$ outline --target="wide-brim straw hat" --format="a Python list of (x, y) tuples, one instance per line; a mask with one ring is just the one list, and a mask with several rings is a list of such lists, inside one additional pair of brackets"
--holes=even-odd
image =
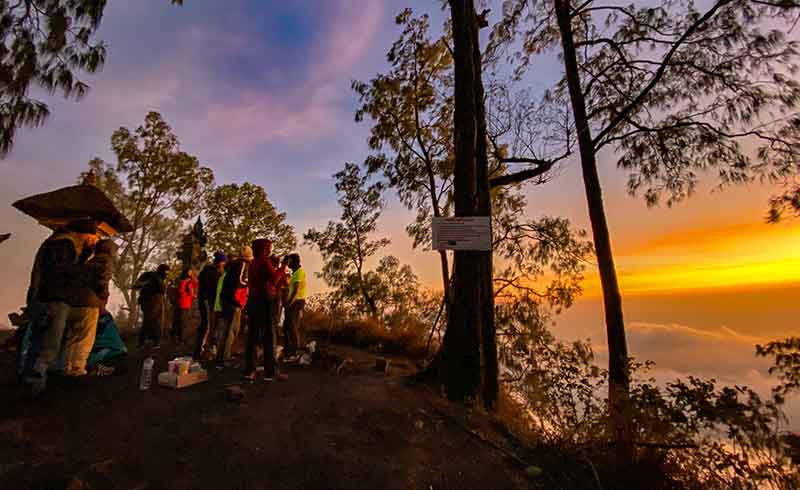
[(13, 204), (15, 208), (37, 220), (41, 224), (52, 229), (58, 229), (75, 220), (89, 219), (98, 221), (98, 228), (107, 235), (112, 236), (118, 233), (127, 233), (133, 231), (133, 227), (126, 217), (122, 215), (112, 202), (98, 187), (88, 184), (82, 184), (63, 188), (57, 190), (28, 197), (18, 201)]

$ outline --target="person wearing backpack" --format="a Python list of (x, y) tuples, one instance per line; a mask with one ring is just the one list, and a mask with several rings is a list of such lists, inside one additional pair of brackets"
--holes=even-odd
[(138, 302), (141, 307), (143, 315), (142, 327), (140, 332), (139, 343), (140, 348), (144, 347), (147, 342), (151, 341), (155, 349), (159, 348), (165, 305), (166, 281), (169, 266), (161, 263), (155, 271), (146, 272), (138, 278), (133, 288), (139, 290), (139, 297)]
[(232, 355), (232, 346), (240, 331), (242, 310), (247, 302), (249, 279), (249, 267), (254, 257), (252, 248), (246, 245), (242, 250), (239, 258), (231, 263), (229, 269), (225, 274), (220, 294), (223, 322), (217, 353), (217, 368), (224, 368), (224, 363), (230, 360)]
[(69, 300), (70, 310), (65, 338), (64, 355), (64, 373), (67, 377), (79, 378), (87, 374), (86, 367), (88, 359), (94, 345), (100, 313), (105, 307), (110, 296), (110, 284), (116, 252), (118, 247), (114, 242), (108, 239), (97, 242), (93, 256), (83, 267), (77, 283)]
[(207, 337), (209, 345), (213, 342), (216, 321), (214, 317), (214, 310), (217, 288), (220, 277), (224, 274), (227, 258), (223, 252), (218, 251), (213, 254), (213, 264), (206, 264), (199, 275), (199, 292), (198, 297), (201, 319), (196, 338), (193, 354), (194, 359), (200, 359)]
[(31, 282), (28, 290), (26, 312), (31, 321), (32, 344), (24, 363), (23, 372), (23, 381), (34, 397), (39, 394), (46, 388), (47, 370), (59, 357), (70, 311), (68, 301), (81, 275), (81, 268), (92, 251), (97, 241), (97, 223), (92, 220), (75, 220), (62, 229), (57, 230), (42, 244), (37, 253), (31, 275)]

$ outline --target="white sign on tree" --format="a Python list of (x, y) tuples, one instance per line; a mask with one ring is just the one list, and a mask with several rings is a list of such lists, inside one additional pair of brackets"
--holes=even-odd
[(434, 217), (432, 221), (432, 248), (436, 250), (490, 251), (492, 250), (491, 219), (487, 216), (478, 216), (476, 217)]

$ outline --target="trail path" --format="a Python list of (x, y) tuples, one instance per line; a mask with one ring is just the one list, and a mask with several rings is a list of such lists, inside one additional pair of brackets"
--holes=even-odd
[[(372, 356), (364, 352), (345, 349), (338, 353), (356, 360), (350, 373), (338, 376), (323, 367), (289, 368), (290, 381), (283, 383), (244, 385), (245, 403), (226, 402), (224, 385), (238, 381), (239, 371), (210, 372), (210, 382), (176, 391), (156, 386), (144, 393), (137, 390), (137, 380), (141, 357), (132, 353), (130, 374), (100, 379), (88, 386), (55, 386), (34, 403), (18, 396), (11, 373), (12, 353), (0, 352), (0, 488), (9, 489), (269, 489), (436, 489), (479, 490), (526, 489), (536, 486), (519, 463), (472, 434), (456, 415), (450, 417), (442, 412), (453, 408), (425, 389), (407, 385), (402, 368), (386, 374), (371, 371)], [(500, 435), (488, 428), (489, 436), (505, 444)], [(163, 352), (160, 367), (172, 353)]]

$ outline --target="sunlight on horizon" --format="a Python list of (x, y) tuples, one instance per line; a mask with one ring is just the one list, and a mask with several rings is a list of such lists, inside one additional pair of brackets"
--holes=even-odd
[[(620, 248), (617, 265), (620, 285), (623, 294), (646, 294), (656, 292), (684, 291), (699, 289), (744, 289), (769, 285), (784, 285), (800, 283), (800, 222), (795, 221), (777, 225), (768, 225), (761, 223), (750, 223), (716, 228), (691, 230), (655, 237), (639, 244)], [(584, 297), (594, 297), (601, 294), (599, 277), (595, 270), (589, 270), (584, 285)]]

